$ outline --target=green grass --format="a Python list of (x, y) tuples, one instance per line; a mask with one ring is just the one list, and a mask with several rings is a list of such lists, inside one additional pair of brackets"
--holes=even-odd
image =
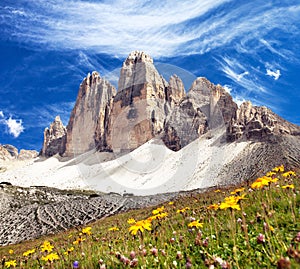
[[(0, 248), (1, 268), (15, 268), (6, 262), (15, 260), (18, 268), (73, 268), (74, 261), (78, 261), (80, 269), (103, 268), (212, 268), (262, 268), (300, 268), (300, 242), (299, 206), (300, 202), (299, 191), (299, 177), (295, 175), (287, 176), (282, 172), (278, 172), (271, 178), (279, 178), (278, 182), (270, 182), (262, 188), (252, 189), (248, 186), (237, 186), (246, 190), (231, 194), (237, 187), (211, 191), (199, 194), (190, 194), (168, 203), (163, 204), (164, 208), (158, 208), (160, 212), (152, 212), (155, 208), (146, 208), (142, 210), (136, 210), (103, 219), (91, 224), (91, 234), (82, 232), (83, 227), (53, 236), (44, 237), (36, 240)], [(151, 230), (138, 231), (134, 236), (128, 230), (133, 224), (126, 223), (129, 218), (133, 218), (137, 221), (144, 220), (151, 225)], [(212, 204), (222, 205), (225, 197), (232, 196), (236, 197), (245, 194), (245, 199), (234, 202), (232, 208), (219, 209), (215, 210), (206, 208)], [(50, 252), (42, 251), (40, 247), (44, 241), (49, 241), (54, 248)], [(58, 259), (51, 262), (42, 260), (49, 253), (58, 253)], [(34, 248), (36, 252), (24, 258), (23, 253)], [(159, 218), (146, 221), (154, 213), (158, 213)], [(294, 184), (286, 189), (281, 187)], [(159, 215), (167, 212), (167, 216)], [(109, 229), (115, 227), (114, 231)]]

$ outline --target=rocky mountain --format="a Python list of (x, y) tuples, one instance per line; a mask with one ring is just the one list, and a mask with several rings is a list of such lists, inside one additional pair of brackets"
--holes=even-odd
[(81, 154), (90, 150), (101, 144), (105, 145), (106, 132), (107, 120), (110, 114), (112, 98), (116, 93), (116, 89), (106, 80), (100, 77), (99, 73), (93, 72), (92, 74), (88, 74), (81, 84), (75, 105), (71, 113), (70, 119), (67, 128), (67, 134), (66, 138), (65, 151), (63, 154), (66, 156), (72, 156)]
[(125, 60), (121, 69), (118, 85), (118, 91), (106, 80), (96, 72), (88, 75), (81, 84), (76, 102), (66, 129), (57, 117), (50, 127), (45, 129), (43, 147), (41, 154), (48, 157), (57, 154), (73, 157), (95, 148), (99, 151), (105, 151), (124, 154), (133, 150), (155, 137), (161, 138), (167, 147), (176, 152), (209, 131), (222, 126), (226, 128), (226, 137), (227, 143), (241, 139), (264, 139), (274, 135), (299, 135), (299, 127), (285, 121), (265, 107), (255, 107), (249, 102), (245, 102), (239, 108), (230, 95), (219, 85), (215, 85), (204, 78), (197, 78), (186, 93), (181, 79), (177, 75), (171, 76), (168, 82), (159, 74), (154, 65), (151, 57), (143, 52), (133, 51)]
[[(222, 86), (213, 84), (205, 78), (197, 78), (186, 93), (181, 79), (175, 75), (170, 77), (169, 82), (158, 73), (151, 57), (143, 52), (133, 51), (125, 60), (121, 69), (117, 90), (105, 79), (96, 72), (89, 74), (80, 85), (78, 96), (67, 127), (65, 128), (58, 118), (45, 131), (44, 145), (41, 154), (45, 156), (51, 156), (58, 153), (63, 156), (74, 157), (95, 148), (99, 152), (113, 152), (115, 157), (133, 151), (154, 138), (162, 141), (171, 151), (179, 151), (205, 135), (209, 136), (221, 128), (222, 132), (220, 147), (231, 143), (250, 142), (261, 143), (257, 146), (272, 149), (276, 143), (295, 143), (294, 148), (299, 148), (300, 127), (286, 121), (267, 108), (254, 106), (249, 102), (243, 103), (239, 108), (230, 95)], [(292, 152), (290, 158), (283, 156), (278, 162), (295, 165), (300, 163), (289, 161), (299, 159), (300, 154), (297, 150)], [(258, 174), (260, 169), (256, 169), (254, 174)]]
[(21, 148), (20, 153), (17, 148), (11, 145), (5, 144), (7, 145), (0, 145), (0, 161), (19, 160), (23, 160), (36, 158), (38, 156), (38, 152), (34, 150), (28, 150), (22, 149)]
[[(173, 74), (168, 81), (159, 74), (150, 56), (142, 52), (135, 51), (130, 54), (122, 66), (117, 90), (96, 72), (87, 75), (80, 85), (78, 95), (67, 126), (65, 128), (58, 115), (45, 131), (43, 147), (40, 154), (46, 158), (9, 166), (2, 162), (0, 168), (0, 184), (0, 197), (2, 201), (0, 209), (0, 244), (14, 243), (90, 222), (90, 221), (132, 208), (141, 208), (147, 205), (154, 205), (175, 197), (182, 191), (202, 191), (208, 188), (240, 183), (263, 175), (267, 171), (278, 165), (282, 164), (288, 169), (300, 168), (300, 127), (286, 121), (265, 107), (259, 107), (246, 102), (238, 106), (222, 86), (214, 84), (202, 77), (196, 79), (186, 93), (181, 78)], [(9, 145), (0, 145), (0, 160), (14, 160), (37, 156), (35, 152), (19, 150)], [(78, 192), (73, 189), (82, 189), (89, 192)]]

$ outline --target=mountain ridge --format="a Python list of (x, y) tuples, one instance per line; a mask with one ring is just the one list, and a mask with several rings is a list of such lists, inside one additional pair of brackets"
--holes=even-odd
[[(171, 76), (168, 83), (157, 71), (150, 56), (143, 52), (133, 51), (125, 60), (121, 69), (117, 90), (106, 80), (95, 71), (84, 79), (80, 86), (76, 102), (66, 129), (65, 139), (61, 139), (59, 148), (65, 151), (47, 148), (52, 146), (44, 141), (42, 156), (49, 157), (58, 153), (66, 157), (74, 157), (95, 148), (99, 151), (119, 153), (130, 152), (155, 137), (161, 137), (167, 147), (176, 151), (187, 145), (208, 131), (221, 126), (226, 126), (226, 141), (231, 142), (240, 139), (266, 139), (275, 134), (282, 135), (299, 135), (300, 127), (284, 120), (267, 108), (254, 106), (248, 101), (238, 107), (228, 92), (221, 85), (215, 85), (205, 78), (197, 78), (186, 93), (181, 79), (177, 75)], [(57, 144), (54, 136), (51, 143)]]
[(292, 169), (300, 167), (300, 127), (283, 119), (266, 107), (253, 106), (250, 101), (238, 106), (229, 94), (221, 85), (215, 85), (205, 78), (201, 77), (197, 78), (186, 93), (181, 79), (175, 75), (170, 77), (168, 83), (156, 70), (151, 57), (142, 52), (131, 52), (124, 62), (120, 74), (118, 91), (105, 79), (100, 77), (99, 72), (93, 72), (84, 79), (79, 88), (78, 96), (67, 127), (63, 126), (60, 118), (56, 117), (53, 123), (44, 132), (44, 142), (38, 162), (32, 162), (0, 174), (0, 180), (27, 187), (41, 184), (46, 186), (70, 189), (87, 189), (104, 192), (129, 193), (137, 195), (150, 195), (158, 193), (181, 191), (235, 183), (261, 176), (263, 171), (267, 171), (280, 164)]

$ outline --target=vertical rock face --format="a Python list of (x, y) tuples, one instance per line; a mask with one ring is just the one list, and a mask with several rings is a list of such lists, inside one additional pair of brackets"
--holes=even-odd
[(283, 120), (268, 109), (263, 107), (253, 107), (250, 102), (242, 104), (240, 109), (221, 85), (215, 85), (205, 78), (196, 78), (186, 96), (184, 86), (179, 77), (175, 75), (171, 76), (169, 83), (159, 74), (154, 65), (151, 57), (143, 52), (133, 51), (124, 62), (120, 72), (120, 76), (118, 84), (118, 92), (108, 81), (104, 79), (96, 72), (87, 75), (81, 84), (75, 105), (71, 114), (67, 129), (63, 126), (59, 118), (56, 118), (49, 128), (45, 129), (42, 155), (51, 156), (57, 153), (70, 157), (84, 153), (94, 148), (100, 151), (112, 151), (116, 153), (127, 152), (134, 150), (154, 137), (162, 138), (167, 147), (175, 151), (179, 150), (210, 130), (221, 127), (225, 129), (227, 141), (233, 141), (243, 137), (247, 139), (261, 139), (274, 133), (283, 134), (299, 134), (299, 128), (292, 125)]
[(173, 108), (180, 103), (185, 96), (185, 89), (182, 80), (176, 75), (174, 75), (170, 77), (170, 79), (169, 84), (166, 91), (166, 99), (170, 104), (171, 108)]
[(242, 103), (236, 113), (236, 116), (231, 118), (228, 125), (227, 132), (227, 141), (234, 141), (241, 138), (248, 139), (257, 139), (261, 141), (264, 139), (268, 138), (272, 135), (281, 135), (286, 134), (299, 135), (300, 133), (299, 127), (288, 122), (281, 118), (266, 107), (253, 106), (250, 101)]
[(189, 144), (203, 134), (207, 132), (208, 129), (212, 129), (218, 127), (225, 126), (225, 123), (234, 116), (237, 108), (237, 106), (233, 101), (231, 97), (221, 86), (213, 84), (204, 78), (198, 78), (193, 83), (186, 98), (183, 99), (179, 105), (175, 107), (166, 124), (163, 139), (166, 145), (171, 149), (176, 151)]
[(44, 138), (43, 147), (41, 151), (41, 155), (44, 156), (49, 157), (54, 155), (58, 153), (63, 154), (65, 150), (66, 132), (66, 128), (63, 124), (59, 116), (56, 116), (55, 120), (50, 125), (50, 127), (45, 129), (44, 134)]
[(197, 78), (192, 85), (190, 90), (188, 94), (188, 98), (192, 100), (199, 109), (206, 115), (208, 123), (210, 128), (214, 128), (223, 125), (228, 122), (231, 118), (235, 116), (236, 111), (238, 107), (229, 94), (219, 85), (215, 85), (209, 81), (205, 78)]
[[(166, 92), (168, 84), (155, 68), (151, 57), (142, 52), (135, 51), (130, 54), (123, 64), (120, 74), (118, 86), (118, 92), (114, 99), (112, 110), (110, 117), (108, 132), (108, 144), (111, 150), (117, 153), (132, 150), (143, 144), (155, 136), (160, 134), (164, 129), (164, 124), (166, 117), (170, 110), (170, 104), (167, 99)], [(174, 93), (175, 94), (169, 96), (175, 99), (179, 96)]]
[(101, 77), (97, 72), (93, 72), (90, 76), (90, 73), (83, 81), (80, 86), (79, 91), (75, 105), (71, 114), (67, 129), (66, 149), (64, 155), (67, 156), (72, 156), (86, 152), (91, 149), (95, 148), (98, 142), (100, 150), (106, 145), (105, 138), (106, 119), (108, 119), (110, 111), (110, 106), (113, 97), (116, 93), (115, 89), (108, 81)]

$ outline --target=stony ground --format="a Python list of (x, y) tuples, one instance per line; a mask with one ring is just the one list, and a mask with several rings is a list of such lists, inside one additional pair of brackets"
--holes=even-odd
[(55, 233), (61, 231), (80, 225), (84, 225), (92, 221), (111, 215), (131, 209), (135, 209), (158, 204), (165, 201), (173, 198), (178, 195), (177, 193), (152, 196), (126, 196), (121, 196), (117, 194), (98, 194), (93, 192), (75, 191), (66, 191), (45, 187), (39, 187), (23, 188), (10, 185), (4, 183), (0, 183), (0, 217), (1, 221), (0, 226), (0, 245), (12, 244), (31, 239), (36, 238), (42, 235)]

